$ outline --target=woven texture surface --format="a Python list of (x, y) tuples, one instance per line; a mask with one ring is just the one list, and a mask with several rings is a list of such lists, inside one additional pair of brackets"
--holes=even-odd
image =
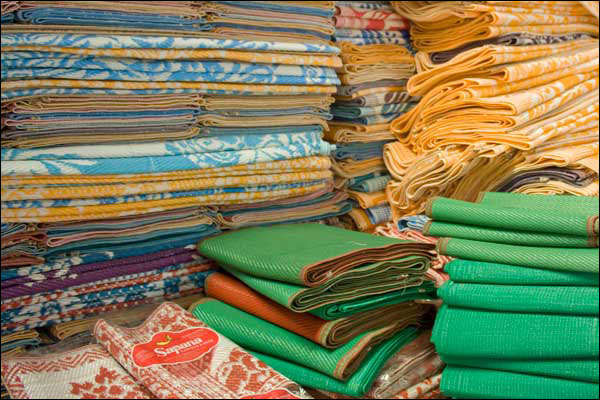
[(559, 379), (483, 369), (449, 366), (445, 370), (442, 376), (441, 387), (443, 393), (451, 397), (471, 399), (484, 398), (525, 399), (549, 399), (553, 398), (590, 399), (598, 398), (599, 384)]
[(600, 204), (598, 197), (586, 196), (554, 195), (556, 196), (536, 195), (529, 195), (514, 193), (488, 192), (483, 194), (480, 199), (480, 203), (495, 207), (522, 208), (543, 210), (547, 211), (556, 210), (569, 213), (569, 212), (582, 213), (590, 215), (599, 214)]
[(463, 284), (450, 281), (438, 290), (439, 297), (443, 299), (444, 304), (453, 307), (509, 312), (539, 313), (575, 315), (583, 315), (598, 316), (599, 310), (599, 287), (569, 287), (547, 286), (524, 286), (477, 284)]
[(427, 258), (429, 246), (345, 230), (320, 224), (303, 224), (301, 225), (285, 225), (244, 229), (201, 241), (198, 245), (199, 252), (203, 255), (225, 265), (233, 267), (243, 272), (259, 277), (308, 286), (316, 286), (324, 283), (333, 277), (359, 265), (401, 258), (406, 255), (421, 255)]
[(545, 359), (582, 359), (599, 358), (599, 320), (597, 316), (579, 316), (496, 312), (454, 308), (443, 305), (438, 314), (433, 331), (432, 340), (438, 352), (452, 356), (483, 358), (544, 360)]
[(438, 252), (452, 257), (523, 266), (580, 272), (599, 273), (599, 250), (590, 248), (584, 249), (546, 248), (510, 245), (452, 238), (453, 239), (443, 239), (438, 242)]
[(276, 356), (287, 360), (316, 370), (334, 378), (347, 379), (356, 370), (375, 342), (382, 340), (381, 331), (373, 331), (359, 336), (343, 346), (333, 350), (326, 349), (317, 344), (291, 332), (216, 300), (208, 299), (196, 307), (193, 312), (195, 316), (212, 328), (246, 349)]
[(584, 273), (534, 268), (478, 261), (455, 259), (445, 266), (445, 270), (454, 282), (469, 283), (495, 284), (512, 285), (533, 285), (556, 286), (599, 286), (599, 278), (598, 274), (592, 273)]
[(253, 352), (252, 354), (274, 369), (293, 380), (301, 385), (330, 392), (338, 393), (350, 396), (361, 397), (367, 393), (375, 379), (384, 365), (391, 355), (416, 338), (417, 334), (417, 330), (413, 328), (407, 328), (380, 344), (371, 351), (357, 371), (346, 381), (342, 381), (338, 380), (309, 368), (278, 358), (265, 354)]
[(525, 231), (533, 231), (581, 236), (593, 236), (598, 233), (597, 220), (592, 232), (589, 225), (590, 218), (598, 215), (591, 215), (584, 212), (565, 210), (554, 210), (550, 211), (535, 209), (522, 209), (490, 206), (486, 204), (473, 203), (444, 198), (436, 198), (428, 210), (428, 215), (437, 221), (449, 222), (479, 226)]
[(424, 233), (427, 235), (437, 237), (449, 237), (490, 242), (530, 246), (574, 248), (598, 247), (597, 236), (594, 240), (584, 236), (578, 236), (538, 232), (530, 232), (509, 230), (468, 225), (457, 224), (435, 221), (425, 226)]
[(336, 348), (346, 343), (358, 335), (371, 330), (393, 325), (416, 325), (422, 316), (423, 311), (421, 306), (413, 303), (383, 307), (367, 312), (358, 313), (351, 316), (330, 321), (326, 321), (309, 313), (296, 313), (259, 294), (235, 278), (220, 273), (216, 273), (211, 275), (205, 284), (206, 295), (216, 299), (301, 336), (328, 348)]
[(598, 360), (571, 360), (567, 359), (555, 360), (511, 360), (464, 358), (442, 355), (447, 364), (477, 368), (529, 374), (534, 375), (581, 381), (593, 383), (598, 383), (600, 370)]
[(428, 264), (428, 259), (408, 258), (398, 263), (394, 262), (373, 264), (368, 266), (356, 268), (348, 272), (342, 277), (338, 277), (318, 287), (310, 288), (273, 280), (265, 279), (249, 275), (234, 269), (226, 267), (228, 271), (253, 289), (287, 308), (297, 312), (304, 312), (327, 305), (373, 295), (401, 290), (408, 287), (421, 285), (424, 281), (423, 277)]

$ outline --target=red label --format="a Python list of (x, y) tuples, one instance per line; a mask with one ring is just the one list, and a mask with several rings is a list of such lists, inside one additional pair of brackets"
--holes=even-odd
[(241, 397), (241, 399), (301, 399), (295, 396), (288, 391), (284, 389), (277, 389), (279, 390), (274, 390), (267, 393), (252, 395)]
[(154, 365), (183, 363), (193, 361), (203, 356), (216, 347), (219, 342), (219, 336), (215, 331), (205, 328), (192, 328), (178, 332), (160, 332), (154, 335), (150, 341), (145, 343), (135, 345), (132, 352), (134, 364), (140, 367), (146, 367)]

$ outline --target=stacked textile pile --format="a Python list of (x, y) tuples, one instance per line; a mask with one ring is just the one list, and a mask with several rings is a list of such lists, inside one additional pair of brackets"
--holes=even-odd
[[(350, 211), (346, 194), (334, 193), (330, 156), (333, 146), (322, 140), (338, 79), (334, 67), (341, 66), (337, 48), (318, 40), (300, 44), (300, 39), (283, 41), (291, 11), (307, 26), (332, 24), (333, 4), (310, 3), (282, 5), (232, 1), (229, 5), (188, 2), (33, 2), (3, 3), (2, 15), (17, 14), (2, 30), (2, 335), (61, 324), (114, 310), (199, 293), (212, 265), (194, 251), (198, 240), (226, 229), (250, 225), (320, 220)], [(238, 30), (244, 41), (215, 31), (209, 7), (225, 6), (218, 28)], [(262, 19), (281, 21), (281, 30), (262, 23), (255, 36), (246, 34)], [(265, 36), (280, 39), (264, 42)]]
[(354, 208), (345, 219), (349, 228), (372, 232), (377, 225), (391, 220), (391, 212), (384, 190), (390, 178), (383, 162), (383, 146), (393, 140), (389, 127), (390, 122), (414, 106), (415, 99), (406, 94), (405, 83), (415, 72), (414, 60), (408, 45), (408, 22), (394, 12), (388, 2), (337, 2), (335, 19), (336, 25), (335, 41), (341, 47), (343, 66), (338, 72), (341, 82), (332, 111), (334, 118), (326, 138), (338, 146), (334, 156), (334, 170), (338, 178), (338, 187), (345, 189), (354, 201)]
[[(190, 37), (205, 37), (235, 39), (255, 38), (256, 40), (327, 44), (334, 29), (332, 17), (334, 11), (332, 2), (314, 2), (292, 1), (267, 3), (254, 1), (202, 1), (168, 2), (144, 1), (133, 4), (127, 1), (96, 2), (80, 1), (59, 1), (51, 3), (44, 1), (2, 1), (2, 23), (33, 23), (31, 30), (47, 32), (53, 30), (71, 33), (93, 33), (98, 31), (98, 27), (110, 27), (114, 33), (132, 33), (159, 34), (165, 31), (176, 31), (180, 34)], [(85, 26), (84, 31), (78, 26)]]
[(307, 387), (360, 398), (371, 390), (393, 394), (435, 374), (442, 363), (433, 361), (437, 368), (426, 368), (409, 379), (405, 375), (410, 368), (400, 362), (390, 362), (386, 370), (395, 376), (390, 383), (384, 377), (378, 386), (372, 386), (384, 365), (399, 351), (404, 350), (404, 362), (413, 366), (433, 354), (427, 337), (407, 349), (407, 345), (417, 337), (426, 307), (411, 301), (418, 299), (429, 299), (434, 293), (433, 284), (424, 278), (430, 263), (432, 245), (396, 240), (315, 224), (304, 224), (245, 229), (202, 240), (198, 245), (200, 254), (215, 260), (231, 275), (213, 274), (206, 281), (206, 292), (209, 297), (200, 301), (193, 311), (194, 315), (213, 328), (247, 349), (285, 376)]
[(392, 130), (398, 141), (385, 147), (384, 158), (393, 180), (386, 189), (396, 220), (402, 216), (424, 213), (427, 199), (439, 195), (473, 202), (480, 191), (507, 191), (534, 194), (598, 195), (598, 39), (598, 20), (577, 2), (489, 2), (392, 2), (396, 10), (411, 21), (411, 37), (418, 52), (415, 57), (418, 73), (407, 83), (407, 91), (414, 96), (423, 96), (418, 105), (392, 123)]
[(441, 387), (445, 395), (460, 398), (597, 398), (599, 387), (599, 307), (598, 198), (486, 193), (478, 204), (442, 198), (433, 201), (428, 211), (433, 220), (426, 229), (428, 233), (447, 237), (438, 242), (438, 252), (458, 258), (445, 267), (451, 278), (438, 292), (444, 303), (437, 317), (432, 338), (438, 352), (448, 366), (443, 372)]
[(217, 399), (290, 398), (299, 399), (310, 398), (301, 387), (266, 365), (237, 345), (199, 321), (191, 314), (173, 303), (163, 303), (139, 326), (132, 328), (123, 327), (110, 320), (101, 319), (95, 325), (93, 334), (98, 344), (92, 344), (67, 351), (55, 352), (45, 355), (2, 359), (2, 378), (12, 398), (27, 399), (61, 399), (65, 398), (84, 399), (94, 398), (111, 399)]

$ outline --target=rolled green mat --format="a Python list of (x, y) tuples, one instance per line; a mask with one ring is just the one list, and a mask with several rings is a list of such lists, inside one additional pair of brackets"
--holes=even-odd
[(559, 314), (568, 315), (586, 315), (599, 316), (599, 287), (585, 287), (545, 286), (503, 285), (460, 283), (449, 281), (438, 290), (438, 296), (443, 299), (444, 304), (452, 307), (521, 313)]
[(598, 214), (569, 213), (558, 210), (547, 210), (497, 207), (479, 203), (473, 203), (457, 200), (437, 197), (427, 205), (427, 215), (436, 221), (450, 222), (460, 224), (530, 232), (533, 231), (537, 232), (554, 233), (577, 236), (592, 237), (598, 236)]
[(265, 279), (249, 275), (228, 266), (222, 265), (225, 269), (248, 286), (267, 297), (291, 310), (298, 312), (307, 312), (327, 305), (399, 290), (406, 288), (423, 285), (425, 269), (422, 267), (428, 263), (428, 259), (405, 260), (416, 265), (416, 269), (396, 268), (392, 266), (388, 270), (378, 274), (373, 272), (378, 267), (370, 266), (352, 269), (352, 274), (333, 279), (322, 286), (310, 288), (273, 280)]
[[(360, 335), (337, 349), (327, 349), (303, 337), (214, 299), (206, 298), (196, 306), (193, 312), (194, 316), (242, 347), (257, 352), (276, 356), (296, 364), (300, 364), (340, 380), (345, 380), (354, 374), (372, 348), (395, 333), (390, 327), (374, 330)], [(387, 331), (391, 335), (386, 338), (383, 333)]]
[(511, 372), (565, 379), (595, 383), (599, 383), (599, 375), (600, 371), (598, 359), (582, 360), (561, 359), (557, 360), (510, 360), (484, 359), (453, 357), (440, 354), (440, 356), (446, 364), (451, 365)]
[(600, 208), (599, 197), (583, 196), (559, 195), (548, 196), (546, 195), (530, 195), (515, 193), (493, 192), (482, 192), (479, 197), (478, 202), (489, 206), (511, 208), (521, 208), (543, 210), (554, 210), (569, 213), (582, 213), (588, 215), (598, 215)]
[(554, 378), (484, 369), (469, 368), (450, 365), (443, 372), (440, 386), (442, 393), (453, 398), (468, 399), (598, 399), (599, 384)]
[(563, 358), (576, 359), (599, 358), (599, 316), (582, 316), (518, 313), (514, 313), (456, 308), (443, 305), (438, 313), (431, 338), (438, 352), (452, 356), (467, 358), (485, 358), (522, 360), (559, 359)]
[(285, 224), (266, 227), (254, 227), (231, 232), (202, 240), (198, 244), (198, 251), (204, 256), (253, 276), (310, 287), (319, 286), (338, 276), (359, 266), (372, 265), (385, 261), (401, 259), (412, 256), (419, 256), (423, 258), (431, 258), (432, 245), (377, 236), (328, 226), (321, 224)]
[(437, 248), (438, 253), (458, 258), (522, 266), (589, 273), (599, 273), (599, 249), (588, 248), (584, 249), (537, 247), (520, 246), (451, 238), (443, 238), (438, 241)]
[(333, 320), (345, 317), (361, 312), (370, 311), (381, 307), (398, 304), (410, 301), (425, 299), (431, 299), (436, 297), (436, 289), (433, 282), (426, 281), (421, 286), (411, 287), (396, 291), (379, 295), (350, 300), (345, 302), (327, 305), (308, 312), (325, 320)]
[(565, 271), (558, 271), (527, 267), (477, 261), (459, 259), (455, 259), (449, 263), (444, 268), (445, 272), (448, 273), (452, 281), (459, 283), (477, 283), (488, 284), (521, 285), (564, 286), (599, 286), (599, 275), (595, 273), (584, 273)]
[(499, 243), (511, 244), (529, 246), (572, 248), (579, 248), (598, 247), (598, 237), (594, 237), (590, 238), (582, 236), (576, 236), (550, 233), (518, 231), (459, 224), (435, 221), (429, 221), (425, 226), (423, 232), (426, 235), (438, 237), (448, 237)]
[(356, 372), (346, 381), (341, 381), (306, 367), (278, 358), (261, 353), (251, 352), (256, 357), (283, 375), (303, 386), (326, 391), (360, 398), (368, 392), (387, 361), (403, 347), (415, 339), (419, 332), (414, 328), (407, 328), (380, 344), (370, 352)]

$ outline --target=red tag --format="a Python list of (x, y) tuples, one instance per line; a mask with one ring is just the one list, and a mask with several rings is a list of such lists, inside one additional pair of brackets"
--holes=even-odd
[(154, 365), (183, 363), (193, 361), (203, 356), (216, 347), (219, 342), (219, 336), (215, 331), (205, 328), (192, 328), (178, 332), (160, 332), (154, 335), (150, 341), (145, 343), (135, 345), (132, 351), (132, 357), (135, 365), (142, 368)]
[(277, 389), (279, 390), (274, 390), (267, 393), (252, 395), (241, 397), (241, 399), (301, 399), (295, 396), (287, 390), (283, 389)]

